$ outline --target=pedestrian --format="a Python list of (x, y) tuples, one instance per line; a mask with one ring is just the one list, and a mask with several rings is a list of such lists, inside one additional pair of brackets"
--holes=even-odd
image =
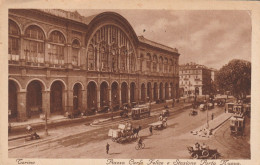
[(212, 116), (212, 121), (214, 118), (214, 113), (212, 113), (211, 118)]
[(108, 155), (110, 145), (107, 143), (106, 148), (106, 152)]
[(154, 134), (152, 133), (153, 129), (152, 126), (149, 127), (150, 135)]

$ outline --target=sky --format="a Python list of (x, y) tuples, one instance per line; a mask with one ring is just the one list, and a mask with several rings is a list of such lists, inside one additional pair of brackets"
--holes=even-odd
[(138, 36), (143, 36), (148, 39), (165, 45), (173, 48), (177, 48), (180, 54), (179, 63), (182, 64), (189, 62), (193, 62), (213, 68), (219, 69), (233, 59), (241, 59), (251, 61), (251, 33), (252, 29), (251, 22), (251, 15), (250, 11), (234, 10), (188, 10), (184, 11), (172, 10), (78, 10), (79, 13), (84, 16), (88, 16), (106, 11), (111, 11), (116, 12), (126, 18), (133, 28)]

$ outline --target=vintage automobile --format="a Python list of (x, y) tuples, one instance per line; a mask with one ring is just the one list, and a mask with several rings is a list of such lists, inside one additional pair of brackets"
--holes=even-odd
[(230, 125), (231, 135), (235, 135), (242, 136), (244, 132), (245, 122), (245, 121), (244, 117), (238, 116), (232, 116), (230, 119)]
[(212, 149), (206, 148), (204, 149), (194, 150), (193, 147), (190, 146), (188, 147), (187, 148), (191, 156), (191, 158), (198, 159), (218, 159), (220, 157), (220, 153), (216, 150), (218, 149)]
[(151, 116), (150, 115), (150, 108), (146, 105), (138, 105), (140, 106), (131, 109), (131, 113), (132, 119), (139, 119), (147, 117)]

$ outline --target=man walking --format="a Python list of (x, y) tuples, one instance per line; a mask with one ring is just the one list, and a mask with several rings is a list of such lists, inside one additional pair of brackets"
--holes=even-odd
[(152, 126), (149, 127), (150, 135), (154, 134), (152, 133), (153, 129)]
[(107, 143), (106, 148), (106, 152), (108, 155), (110, 145)]

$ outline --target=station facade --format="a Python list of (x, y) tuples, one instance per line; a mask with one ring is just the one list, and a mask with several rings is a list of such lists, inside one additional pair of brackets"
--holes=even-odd
[(178, 63), (179, 59), (179, 54), (176, 48), (171, 48), (149, 40), (141, 36), (138, 37), (129, 23), (125, 18), (118, 14), (113, 12), (106, 12), (88, 17), (81, 16), (78, 12), (71, 12), (62, 10), (30, 9), (9, 9), (9, 41), (8, 46), (9, 68), (9, 117), (14, 120), (23, 121), (33, 118), (46, 111), (48, 115), (63, 115), (67, 112), (78, 111), (88, 111), (93, 108), (99, 111), (103, 106), (119, 107), (126, 103), (145, 103), (150, 101), (174, 99), (178, 97), (179, 79)]

